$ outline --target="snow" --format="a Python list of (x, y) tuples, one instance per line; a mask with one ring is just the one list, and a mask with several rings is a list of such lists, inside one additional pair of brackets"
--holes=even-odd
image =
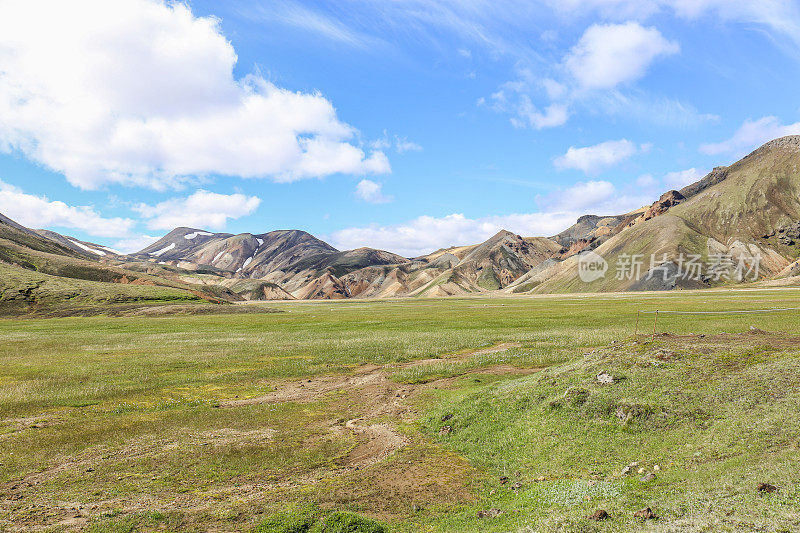
[(104, 256), (106, 255), (106, 253), (99, 250), (94, 249), (79, 242), (75, 240), (71, 239), (70, 238), (70, 242), (84, 250), (93, 253), (97, 255)]
[(103, 246), (102, 249), (117, 255), (127, 255), (122, 252), (108, 247)]
[(259, 246), (259, 247), (263, 245), (264, 244), (264, 240), (260, 238), (256, 238), (257, 242), (258, 240)]
[(224, 249), (216, 255), (212, 261), (212, 264), (216, 262), (220, 257), (226, 253), (226, 249), (225, 251)]
[(158, 257), (171, 250), (175, 248), (176, 244), (175, 243), (171, 243), (171, 244), (164, 248), (155, 252), (150, 253), (149, 255), (156, 257)]
[(203, 231), (195, 231), (197, 232), (190, 233), (185, 235), (184, 238), (188, 240), (192, 240), (198, 236), (213, 236), (213, 233), (211, 233)]
[(253, 258), (254, 257), (249, 257), (244, 263), (242, 267), (243, 269), (245, 268), (252, 262)]

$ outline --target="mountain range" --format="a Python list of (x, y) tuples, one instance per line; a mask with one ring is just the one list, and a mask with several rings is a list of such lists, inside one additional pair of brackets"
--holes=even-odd
[[(734, 265), (744, 265), (760, 283), (793, 283), (800, 272), (800, 135), (772, 140), (731, 166), (717, 167), (700, 181), (678, 190), (668, 191), (652, 204), (625, 214), (581, 216), (573, 226), (552, 237), (525, 237), (503, 230), (481, 244), (446, 248), (421, 257), (408, 258), (386, 251), (369, 248), (341, 251), (301, 229), (233, 235), (180, 226), (140, 252), (126, 255), (107, 247), (49, 231), (29, 229), (0, 214), (0, 308), (14, 302), (35, 305), (45, 287), (57, 286), (78, 301), (89, 293), (107, 294), (108, 288), (87, 287), (92, 283), (160, 287), (172, 297), (216, 301), (454, 296), (491, 292), (512, 294), (681, 289), (707, 287), (737, 281), (708, 275), (686, 277), (685, 258), (690, 257), (709, 265), (723, 256)], [(609, 271), (588, 282), (579, 273), (587, 257), (602, 257)], [(629, 265), (635, 257), (642, 275), (632, 276), (619, 272), (619, 265)], [(121, 295), (112, 290), (118, 301), (142, 301), (135, 291)]]

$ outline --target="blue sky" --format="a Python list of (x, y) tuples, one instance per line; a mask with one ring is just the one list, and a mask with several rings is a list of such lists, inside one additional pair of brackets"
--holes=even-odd
[(0, 0), (0, 211), (26, 225), (46, 228), (128, 251), (137, 250), (178, 224), (236, 233), (302, 228), (343, 249), (371, 245), (411, 256), (445, 246), (480, 242), (502, 227), (525, 235), (552, 235), (585, 213), (617, 214), (654, 201), (660, 193), (696, 180), (715, 165), (729, 164), (769, 138), (800, 132), (799, 75), (800, 5), (792, 1), (651, 0), (427, 1), (418, 0), (310, 2), (289, 0), (170, 3), (154, 0), (77, 0)]

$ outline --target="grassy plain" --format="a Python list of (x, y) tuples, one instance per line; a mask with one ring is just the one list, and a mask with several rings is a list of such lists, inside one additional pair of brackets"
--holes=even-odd
[[(715, 311), (800, 307), (799, 289), (531, 297), (327, 302), (269, 302), (283, 313), (145, 317), (103, 317), (0, 320), (0, 530), (179, 531), (380, 531), (378, 521), (393, 531), (793, 531), (800, 528), (800, 417), (800, 313), (671, 315), (664, 311)], [(637, 310), (661, 311), (657, 330), (671, 335), (634, 337)], [(648, 505), (659, 518), (642, 522), (632, 514)], [(612, 517), (596, 523), (585, 518), (599, 508)], [(779, 490), (765, 495), (755, 490), (759, 482), (775, 484)], [(640, 334), (652, 328), (653, 314), (640, 322)], [(596, 379), (603, 371), (613, 379), (606, 385)]]

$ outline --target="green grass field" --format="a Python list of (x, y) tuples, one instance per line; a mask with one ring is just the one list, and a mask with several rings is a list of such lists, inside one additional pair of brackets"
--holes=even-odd
[[(535, 297), (323, 302), (269, 302), (282, 313), (257, 313), (260, 304), (247, 305), (248, 314), (0, 320), (0, 531), (229, 531), (795, 531), (800, 529), (800, 417), (800, 311), (748, 314), (670, 315), (665, 311), (725, 311), (800, 306), (800, 289)], [(636, 310), (659, 311), (658, 336), (651, 338), (654, 315), (643, 315), (635, 338)], [(640, 521), (633, 513), (650, 506), (659, 519)], [(585, 518), (600, 508), (611, 517), (598, 523)], [(758, 493), (759, 482), (778, 486), (776, 493)], [(597, 381), (604, 372), (612, 383)]]

